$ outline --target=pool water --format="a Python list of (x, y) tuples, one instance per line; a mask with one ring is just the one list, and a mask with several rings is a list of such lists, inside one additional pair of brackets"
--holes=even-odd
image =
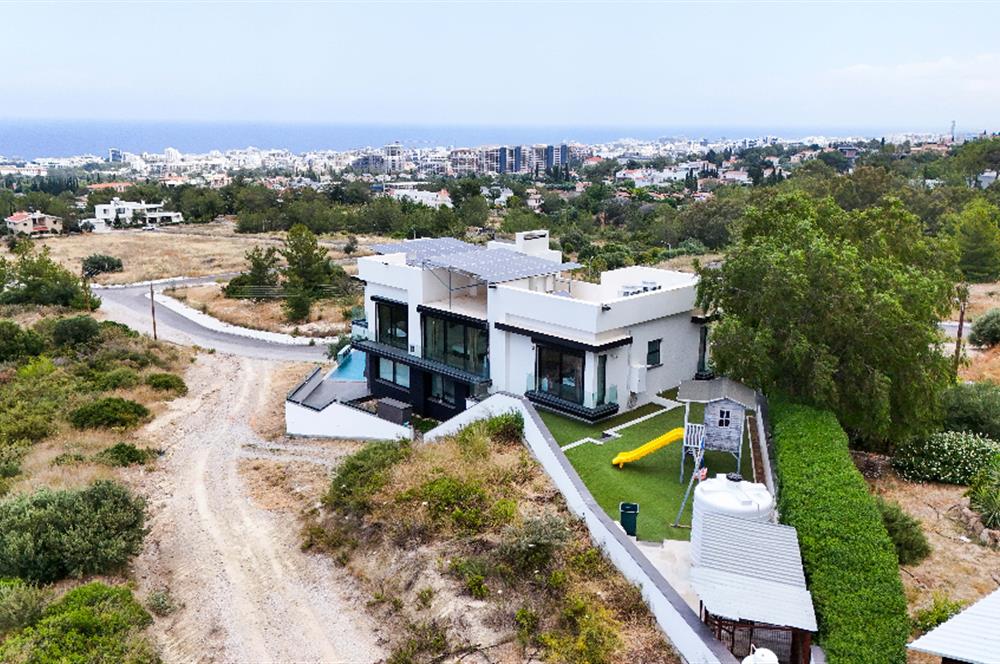
[(365, 381), (366, 353), (356, 350), (350, 350), (338, 364), (334, 370), (329, 374), (328, 378), (337, 380), (358, 381)]

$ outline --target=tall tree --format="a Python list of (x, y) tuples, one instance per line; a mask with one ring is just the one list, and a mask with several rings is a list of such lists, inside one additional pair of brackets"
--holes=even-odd
[(957, 234), (960, 253), (960, 268), (967, 281), (974, 282), (995, 281), (1000, 275), (1000, 208), (980, 199), (976, 199), (967, 204), (957, 218)]
[(712, 357), (718, 371), (753, 386), (833, 410), (859, 443), (876, 448), (927, 430), (936, 421), (940, 392), (950, 381), (950, 365), (941, 351), (937, 321), (949, 314), (955, 287), (955, 250), (948, 240), (924, 236), (920, 221), (895, 200), (865, 211), (845, 212), (829, 199), (815, 201), (801, 193), (782, 194), (747, 210), (737, 241), (720, 269), (700, 268), (699, 302), (708, 312), (721, 315), (712, 332)]
[(330, 284), (333, 271), (325, 249), (319, 246), (316, 236), (305, 225), (297, 224), (288, 231), (283, 249), (279, 252), (287, 263), (283, 273), (290, 289), (301, 289), (314, 294), (322, 287)]

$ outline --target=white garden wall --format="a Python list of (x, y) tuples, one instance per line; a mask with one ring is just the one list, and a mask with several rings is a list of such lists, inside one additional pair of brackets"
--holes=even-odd
[(310, 436), (365, 440), (393, 440), (401, 438), (408, 439), (412, 438), (412, 429), (379, 418), (373, 414), (335, 401), (321, 410), (315, 410), (286, 400), (285, 407), (286, 432), (292, 435)]

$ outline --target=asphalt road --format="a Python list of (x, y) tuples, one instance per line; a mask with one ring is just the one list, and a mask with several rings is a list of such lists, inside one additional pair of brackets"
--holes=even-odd
[[(253, 358), (292, 361), (326, 361), (326, 347), (323, 343), (315, 346), (276, 343), (209, 329), (163, 306), (156, 306), (156, 322), (158, 338), (180, 344), (211, 349), (221, 353)], [(94, 291), (102, 300), (101, 309), (108, 318), (124, 324), (143, 333), (152, 334), (152, 323), (148, 284), (123, 287), (94, 287)], [(187, 286), (213, 282), (224, 275), (215, 275), (207, 277), (179, 278), (166, 283), (153, 284), (156, 291), (172, 286)]]

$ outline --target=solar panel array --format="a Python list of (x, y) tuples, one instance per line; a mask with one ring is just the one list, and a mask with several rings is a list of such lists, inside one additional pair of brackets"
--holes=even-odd
[(407, 263), (411, 265), (421, 265), (428, 259), (435, 256), (470, 251), (480, 251), (481, 247), (450, 237), (442, 238), (424, 238), (395, 243), (386, 243), (372, 245), (373, 250), (380, 254), (405, 253), (407, 257)]
[(581, 267), (578, 263), (557, 263), (511, 250), (500, 248), (488, 249), (453, 238), (425, 238), (396, 243), (374, 244), (372, 249), (380, 254), (405, 253), (408, 264), (449, 269), (467, 274), (489, 283), (498, 283), (532, 277), (549, 275)]
[(476, 251), (468, 251), (434, 256), (427, 260), (427, 265), (463, 272), (488, 283), (499, 283), (531, 277), (557, 274), (562, 271), (582, 267), (576, 263), (558, 263), (507, 249), (493, 248)]

